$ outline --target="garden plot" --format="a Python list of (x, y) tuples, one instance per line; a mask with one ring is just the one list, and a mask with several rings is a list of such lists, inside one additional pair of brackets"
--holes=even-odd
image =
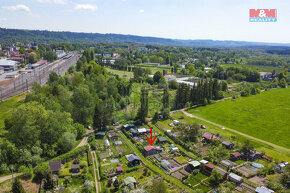
[(266, 187), (269, 180), (269, 179), (264, 177), (258, 176), (254, 176), (254, 177), (247, 179), (250, 181), (261, 186), (265, 186)]

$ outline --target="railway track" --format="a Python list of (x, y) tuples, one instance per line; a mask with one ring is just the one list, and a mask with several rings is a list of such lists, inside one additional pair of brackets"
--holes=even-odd
[(60, 75), (63, 75), (69, 68), (71, 66), (75, 65), (80, 56), (80, 54), (75, 52), (76, 53), (72, 53), (70, 57), (66, 59), (62, 59), (58, 61), (38, 68), (30, 72), (31, 73), (21, 74), (19, 77), (15, 78), (13, 82), (0, 88), (0, 101), (2, 101), (19, 94), (30, 90), (32, 86), (33, 83), (36, 82), (43, 86), (47, 83), (49, 76), (50, 72), (55, 72)]

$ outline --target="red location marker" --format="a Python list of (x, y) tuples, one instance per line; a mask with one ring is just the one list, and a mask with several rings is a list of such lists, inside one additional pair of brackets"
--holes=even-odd
[(150, 128), (151, 136), (151, 141), (147, 136), (147, 139), (151, 146), (153, 144), (156, 139), (156, 136), (152, 141), (152, 127)]

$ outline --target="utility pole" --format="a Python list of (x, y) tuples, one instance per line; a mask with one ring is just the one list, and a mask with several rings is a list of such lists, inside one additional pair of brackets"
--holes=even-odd
[(11, 166), (12, 176), (12, 184), (14, 181), (13, 170), (14, 168), (15, 167)]

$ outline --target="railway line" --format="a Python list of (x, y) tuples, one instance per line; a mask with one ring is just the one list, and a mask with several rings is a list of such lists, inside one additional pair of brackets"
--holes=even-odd
[(67, 57), (56, 61), (47, 65), (42, 66), (31, 71), (29, 73), (21, 74), (10, 83), (2, 87), (0, 87), (0, 101), (6, 100), (7, 99), (11, 97), (30, 90), (34, 82), (38, 82), (42, 86), (46, 84), (48, 80), (50, 72), (55, 72), (59, 75), (63, 75), (69, 68), (69, 67), (74, 65), (76, 64), (78, 59), (80, 58), (81, 54), (76, 52), (72, 52), (74, 53), (69, 53)]

